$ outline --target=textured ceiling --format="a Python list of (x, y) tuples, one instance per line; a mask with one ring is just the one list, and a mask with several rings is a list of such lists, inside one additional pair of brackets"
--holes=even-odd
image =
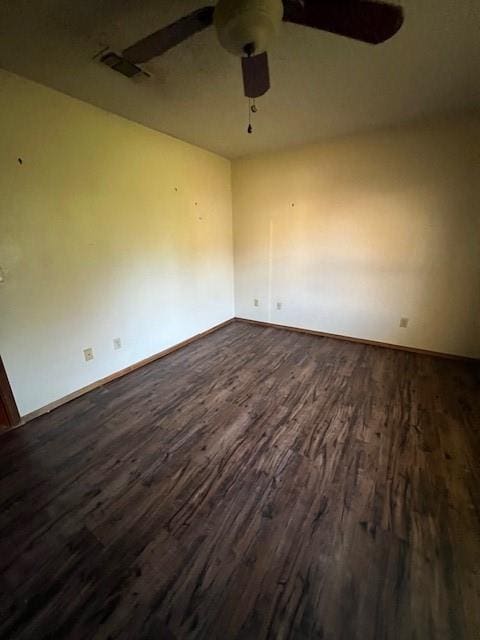
[(42, 0), (3, 0), (0, 6), (0, 66), (135, 121), (229, 157), (290, 146), (418, 118), (431, 114), (467, 109), (479, 105), (480, 51), (479, 41), (480, 3), (476, 0), (402, 0), (406, 16), (404, 28), (390, 41), (376, 47), (289, 24), (283, 24), (280, 36), (269, 52), (272, 89), (258, 103), (259, 110), (254, 119), (254, 135), (245, 134), (248, 110), (243, 94), (239, 60), (226, 53), (217, 42), (213, 28), (206, 30), (145, 66), (153, 78), (140, 82), (127, 79), (94, 61), (94, 53), (106, 46), (120, 50), (147, 34), (205, 3), (191, 0)]

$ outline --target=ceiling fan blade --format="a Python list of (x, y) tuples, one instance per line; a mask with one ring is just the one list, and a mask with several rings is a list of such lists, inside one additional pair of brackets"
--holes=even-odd
[(125, 59), (134, 64), (144, 63), (160, 55), (196, 33), (212, 25), (213, 21), (214, 6), (205, 6), (181, 18), (175, 22), (153, 33), (137, 42), (124, 50), (122, 54)]
[(245, 96), (251, 98), (256, 98), (266, 93), (270, 87), (270, 82), (268, 62), (268, 57), (266, 52), (258, 55), (249, 57), (242, 57), (242, 70)]
[(385, 41), (391, 37), (399, 30), (403, 23), (403, 10), (400, 6), (378, 1), (366, 0), (283, 0), (284, 6), (284, 21), (319, 29), (372, 44), (377, 44)]

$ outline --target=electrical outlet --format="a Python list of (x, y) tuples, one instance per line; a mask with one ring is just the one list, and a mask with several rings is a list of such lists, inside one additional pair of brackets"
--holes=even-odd
[(282, 308), (282, 302), (278, 301), (276, 304), (276, 308), (277, 310), (281, 310)]
[(259, 307), (259, 301), (256, 297), (253, 302), (253, 303), (255, 307)]
[(400, 328), (406, 328), (408, 327), (409, 319), (410, 318), (402, 317), (399, 324)]
[(87, 348), (83, 350), (83, 352), (85, 361), (90, 361), (94, 359), (93, 348)]
[(121, 338), (114, 338), (113, 341), (113, 346), (114, 350), (118, 350), (121, 349), (122, 345)]

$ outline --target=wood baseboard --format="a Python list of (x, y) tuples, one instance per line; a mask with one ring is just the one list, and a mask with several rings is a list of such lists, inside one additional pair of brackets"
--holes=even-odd
[[(69, 402), (91, 391), (112, 381), (168, 355), (173, 352), (182, 348), (193, 342), (234, 322), (234, 317), (212, 327), (187, 339), (151, 356), (126, 367), (103, 378), (77, 390), (22, 417), (20, 422), (12, 428), (16, 428), (25, 424), (40, 416), (53, 410), (60, 406)], [(11, 430), (11, 427), (0, 432), (2, 433)]]
[(415, 353), (430, 356), (470, 362), (479, 364), (480, 360), (475, 358), (447, 353), (438, 352), (412, 347), (359, 338), (319, 331), (268, 322), (249, 319), (238, 317), (234, 317), (235, 321), (243, 322), (260, 326), (292, 331), (300, 333), (329, 338), (345, 341), (386, 348)]
[(291, 331), (306, 334), (373, 346), (392, 349), (425, 355), (469, 362), (479, 364), (480, 360), (476, 358), (432, 351), (411, 347), (387, 343), (325, 332), (238, 317), (234, 317), (225, 321), (151, 356), (77, 390), (22, 417), (19, 423), (6, 429), (0, 429), (0, 435), (25, 424), (89, 392), (129, 373), (153, 362), (189, 344), (234, 322), (242, 322), (265, 327)]

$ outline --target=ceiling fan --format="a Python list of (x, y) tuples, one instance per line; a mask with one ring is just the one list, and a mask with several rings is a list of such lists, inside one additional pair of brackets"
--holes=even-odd
[(278, 32), (282, 21), (326, 31), (371, 44), (378, 44), (392, 37), (403, 24), (403, 10), (400, 6), (380, 1), (366, 0), (219, 0), (216, 6), (205, 6), (154, 32), (125, 49), (120, 55), (111, 51), (104, 54), (100, 61), (129, 78), (143, 72), (139, 65), (157, 57), (202, 30), (214, 25), (221, 45), (229, 52), (241, 58), (244, 89), (245, 95), (250, 98), (256, 98), (264, 94), (270, 87), (268, 60), (266, 51), (271, 40)]

